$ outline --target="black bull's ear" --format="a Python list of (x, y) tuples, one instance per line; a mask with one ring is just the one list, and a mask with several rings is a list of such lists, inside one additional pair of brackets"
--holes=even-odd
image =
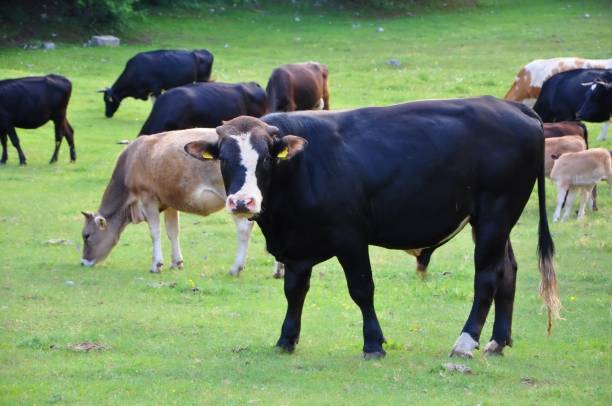
[(298, 136), (292, 135), (288, 135), (279, 139), (275, 139), (272, 149), (272, 156), (274, 156), (281, 160), (285, 160), (291, 158), (303, 150), (306, 146), (308, 142), (303, 138)]
[(185, 152), (191, 156), (197, 159), (204, 161), (213, 160), (218, 158), (219, 149), (217, 143), (213, 143), (204, 141), (196, 141), (186, 144), (184, 147)]

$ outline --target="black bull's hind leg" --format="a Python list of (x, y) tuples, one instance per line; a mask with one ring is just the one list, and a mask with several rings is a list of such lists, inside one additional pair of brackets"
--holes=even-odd
[(8, 158), (7, 147), (7, 142), (8, 138), (7, 133), (0, 130), (0, 142), (2, 146), (2, 155), (0, 159), (0, 164), (5, 164)]
[(363, 354), (366, 359), (383, 357), (386, 354), (382, 346), (385, 341), (381, 328), (374, 309), (374, 285), (368, 251), (368, 246), (364, 244), (363, 246), (354, 248), (350, 252), (343, 255), (338, 255), (338, 259), (345, 273), (346, 278), (350, 295), (353, 300), (359, 307), (362, 313), (363, 321), (363, 335), (364, 339)]
[(451, 355), (472, 357), (473, 350), (479, 347), (479, 339), (491, 305), (495, 299), (495, 317), (492, 340), (486, 347), (486, 354), (496, 353), (500, 354), (505, 346), (511, 344), (511, 329), (513, 305), (517, 268), (509, 239), (510, 232), (520, 215), (523, 205), (519, 203), (520, 207), (516, 207), (516, 203), (523, 200), (517, 197), (515, 201), (508, 196), (492, 197), (488, 196), (480, 199), (479, 215), (472, 222), (476, 243), (474, 256), (475, 264), (474, 295), (472, 308), (464, 327), (452, 350)]

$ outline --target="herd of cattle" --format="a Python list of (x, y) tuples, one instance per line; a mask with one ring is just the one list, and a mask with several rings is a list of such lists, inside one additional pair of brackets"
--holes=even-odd
[[(214, 55), (205, 50), (185, 51), (163, 50), (136, 54), (110, 89), (102, 90), (107, 117), (113, 117), (125, 97), (157, 99), (137, 138), (120, 155), (97, 212), (84, 212), (82, 264), (91, 266), (102, 261), (116, 244), (127, 223), (148, 222), (153, 242), (152, 272), (162, 271), (160, 212), (164, 212), (167, 233), (172, 245), (172, 268), (184, 266), (179, 241), (179, 211), (207, 215), (225, 207), (237, 224), (239, 246), (231, 274), (242, 271), (252, 226), (256, 221), (265, 236), (267, 249), (277, 260), (275, 276), (284, 275), (284, 290), (288, 305), (277, 347), (292, 353), (299, 339), (302, 308), (308, 290), (312, 266), (336, 256), (345, 272), (350, 295), (362, 312), (365, 357), (384, 356), (384, 338), (372, 303), (374, 292), (368, 245), (404, 250), (417, 258), (417, 270), (424, 274), (433, 251), (450, 240), (469, 222), (475, 245), (475, 277), (473, 307), (450, 355), (472, 356), (491, 305), (495, 302), (493, 333), (484, 353), (499, 354), (512, 343), (511, 329), (517, 267), (509, 235), (538, 183), (540, 292), (548, 310), (548, 331), (559, 314), (560, 305), (553, 262), (554, 246), (549, 232), (545, 202), (544, 178), (548, 175), (557, 186), (558, 200), (553, 220), (569, 217), (574, 199), (580, 197), (579, 216), (583, 216), (588, 202), (596, 209), (594, 185), (603, 178), (612, 183), (612, 165), (609, 150), (589, 147), (587, 129), (579, 120), (605, 123), (598, 139), (605, 139), (612, 110), (612, 60), (561, 58), (533, 61), (521, 69), (504, 101), (491, 97), (413, 102), (391, 106), (329, 111), (328, 67), (316, 62), (283, 65), (273, 71), (265, 90), (255, 82), (234, 84), (210, 82)], [(55, 162), (63, 136), (70, 145), (70, 160), (76, 160), (72, 129), (65, 115), (71, 92), (71, 82), (58, 74), (0, 81), (0, 138), (3, 147), (2, 164), (7, 162), (7, 133), (23, 165), (26, 161), (14, 128), (35, 128), (53, 119), (56, 141), (51, 162)]]

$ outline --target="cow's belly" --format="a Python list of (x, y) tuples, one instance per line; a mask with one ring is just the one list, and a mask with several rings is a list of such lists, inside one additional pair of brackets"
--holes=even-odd
[(458, 234), (470, 220), (470, 215), (466, 213), (462, 213), (460, 217), (451, 218), (443, 215), (435, 217), (423, 218), (413, 222), (407, 221), (398, 221), (395, 226), (390, 226), (384, 230), (379, 228), (376, 233), (370, 241), (371, 244), (391, 249), (398, 249), (410, 251), (418, 251), (427, 248), (438, 246), (444, 244)]
[(170, 196), (167, 196), (164, 203), (168, 206), (182, 212), (196, 214), (205, 216), (220, 210), (225, 206), (225, 194), (214, 188), (206, 185), (202, 185), (194, 190), (182, 194), (174, 194)]

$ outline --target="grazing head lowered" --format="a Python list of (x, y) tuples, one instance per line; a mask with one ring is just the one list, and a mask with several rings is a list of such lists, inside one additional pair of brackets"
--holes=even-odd
[(219, 159), (227, 196), (226, 209), (236, 216), (252, 218), (258, 215), (262, 210), (262, 204), (271, 180), (277, 166), (290, 159), (303, 150), (307, 142), (303, 138), (291, 135), (277, 138), (278, 128), (268, 125), (262, 121), (252, 117), (242, 116), (226, 122), (216, 130), (220, 137), (217, 143), (212, 143), (204, 141), (197, 141), (186, 144), (184, 148), (187, 153), (193, 157), (204, 161), (214, 159)]
[(108, 118), (114, 117), (113, 116), (118, 109), (121, 101), (117, 95), (115, 94), (111, 88), (106, 88), (98, 91), (103, 94), (103, 98), (105, 105), (105, 116)]
[(119, 240), (120, 231), (113, 224), (109, 224), (105, 218), (98, 213), (82, 212), (85, 218), (85, 223), (82, 231), (83, 245), (81, 264), (89, 267), (104, 260)]

